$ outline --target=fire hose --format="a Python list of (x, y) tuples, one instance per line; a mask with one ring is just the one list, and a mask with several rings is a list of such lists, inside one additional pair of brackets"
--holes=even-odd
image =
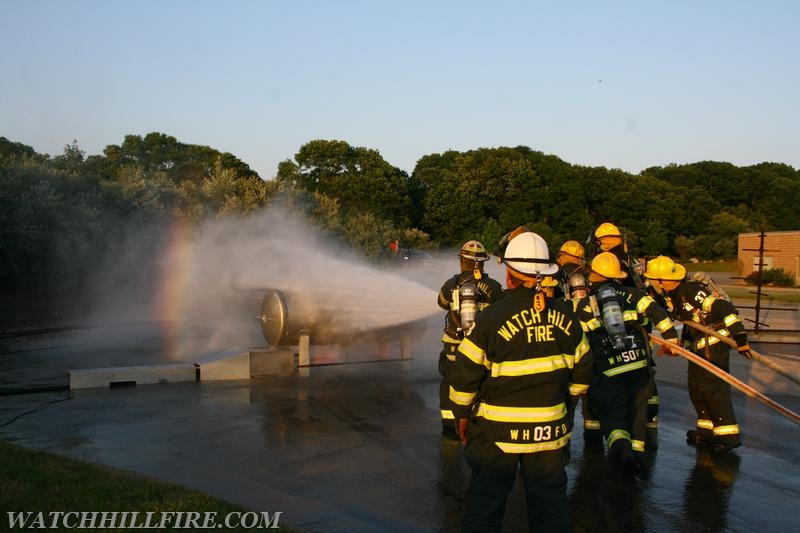
[[(751, 348), (750, 351), (754, 360), (758, 361), (791, 380), (800, 386), (800, 378), (793, 375), (790, 372), (774, 362), (760, 354)], [(691, 320), (687, 320), (682, 323), (699, 331), (712, 336), (734, 348), (738, 348), (736, 342), (732, 339), (722, 335), (715, 330)]]
[(794, 422), (800, 425), (800, 415), (771, 399), (715, 365), (711, 362), (683, 348), (672, 342), (667, 341), (660, 337), (649, 335), (650, 339), (657, 344), (664, 347), (669, 351), (682, 356), (691, 362), (696, 364), (747, 395), (758, 400)]

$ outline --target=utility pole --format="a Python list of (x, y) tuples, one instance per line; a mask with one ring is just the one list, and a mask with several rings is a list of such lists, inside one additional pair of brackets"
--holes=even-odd
[(757, 288), (756, 293), (755, 316), (755, 321), (754, 332), (758, 335), (760, 320), (761, 298), (762, 291), (763, 271), (763, 262), (764, 248), (765, 232), (762, 227), (759, 238), (759, 246), (758, 250), (759, 254), (759, 261), (757, 275)]
[(757, 335), (761, 324), (760, 319), (761, 303), (763, 279), (764, 253), (766, 251), (772, 252), (778, 250), (765, 250), (764, 246), (765, 236), (765, 231), (762, 226), (759, 237), (759, 247), (756, 249), (741, 249), (744, 251), (758, 251), (758, 266), (756, 280), (756, 289), (755, 293), (756, 297), (755, 310), (755, 321), (753, 330)]

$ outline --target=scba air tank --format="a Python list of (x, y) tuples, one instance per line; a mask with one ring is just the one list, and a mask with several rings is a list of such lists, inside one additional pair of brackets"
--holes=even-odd
[(461, 327), (465, 334), (469, 334), (473, 328), (477, 314), (478, 294), (476, 286), (471, 283), (464, 283), (459, 288), (460, 314)]
[(601, 312), (602, 321), (607, 333), (615, 348), (622, 349), (626, 348), (625, 339), (626, 332), (623, 314), (617, 293), (613, 286), (609, 285), (602, 285), (597, 292), (597, 299)]

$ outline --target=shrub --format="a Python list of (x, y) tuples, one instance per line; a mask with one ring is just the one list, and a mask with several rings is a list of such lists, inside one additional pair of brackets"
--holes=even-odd
[[(794, 286), (794, 278), (789, 274), (785, 272), (783, 268), (776, 268), (772, 269), (767, 269), (762, 271), (762, 285), (771, 285), (785, 287), (789, 287)], [(754, 285), (757, 284), (758, 272), (754, 271), (746, 277), (746, 283)]]

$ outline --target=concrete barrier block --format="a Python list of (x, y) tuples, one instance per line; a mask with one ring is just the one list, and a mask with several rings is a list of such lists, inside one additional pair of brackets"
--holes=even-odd
[(268, 375), (289, 375), (295, 373), (295, 355), (293, 351), (282, 349), (266, 348), (264, 349), (254, 349), (250, 351), (250, 374), (252, 377)]
[(190, 363), (177, 363), (171, 364), (90, 369), (68, 370), (69, 385), (71, 389), (80, 389), (106, 387), (111, 387), (117, 385), (134, 385), (192, 381), (196, 381), (196, 370), (194, 365)]
[(251, 376), (250, 365), (250, 352), (242, 349), (231, 349), (215, 354), (206, 357), (195, 362), (195, 365), (199, 368), (200, 378), (201, 381), (221, 380), (236, 380), (249, 379)]

